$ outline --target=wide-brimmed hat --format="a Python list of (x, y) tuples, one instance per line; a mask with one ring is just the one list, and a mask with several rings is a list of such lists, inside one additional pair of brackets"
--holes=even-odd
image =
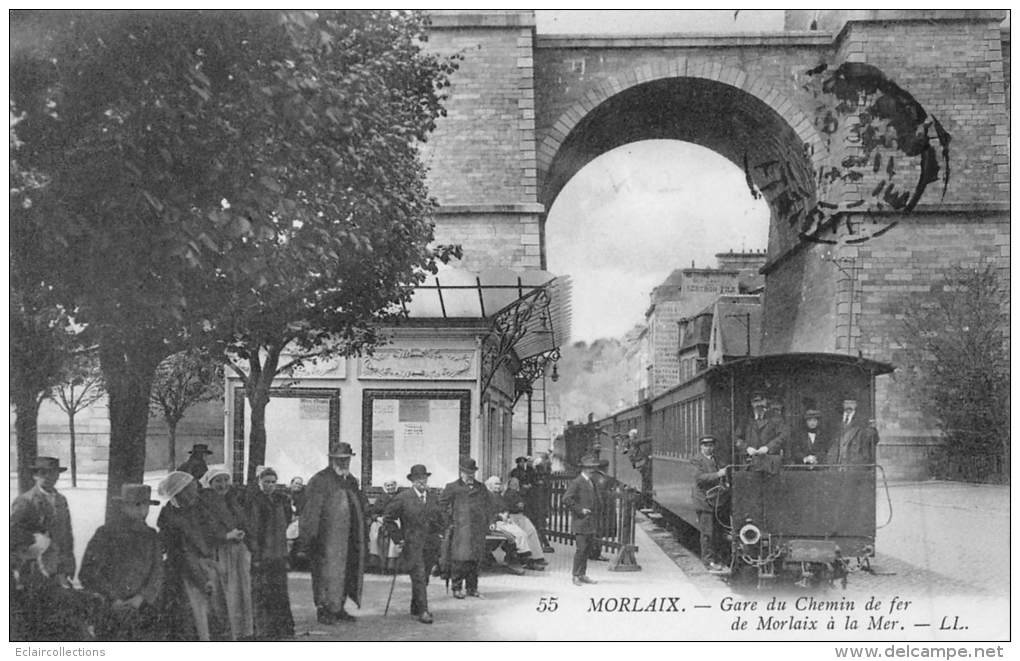
[(525, 456), (519, 456), (514, 460), (516, 464), (517, 463), (526, 462), (529, 458)]
[(151, 499), (151, 486), (142, 484), (123, 484), (121, 487), (121, 494), (113, 498), (123, 504), (137, 505), (140, 504), (155, 505), (159, 505), (159, 501)]
[(67, 470), (67, 467), (60, 466), (60, 462), (58, 458), (50, 457), (40, 456), (36, 458), (32, 468), (33, 471), (48, 470), (55, 470), (59, 472), (63, 472)]
[(459, 470), (466, 472), (474, 472), (478, 470), (478, 466), (476, 462), (473, 458), (464, 456), (460, 458), (459, 465)]
[(804, 419), (810, 418), (814, 418), (818, 419), (821, 418), (821, 412), (816, 409), (808, 409), (804, 414)]
[(334, 458), (338, 458), (351, 457), (355, 455), (353, 451), (352, 447), (349, 443), (339, 442), (335, 448), (331, 448), (329, 452), (329, 457)]
[(408, 475), (407, 474), (407, 479), (412, 481), (417, 478), (422, 477), (428, 477), (432, 475), (427, 470), (426, 466), (421, 464), (417, 464), (412, 466)]
[(588, 454), (581, 457), (578, 464), (579, 468), (600, 468), (600, 461), (593, 455)]
[(192, 448), (189, 452), (189, 454), (199, 454), (210, 455), (215, 454), (209, 449), (207, 444), (194, 444)]
[(704, 444), (712, 444), (716, 443), (718, 439), (713, 435), (707, 434), (701, 436), (699, 440), (699, 445)]
[(157, 490), (160, 496), (170, 499), (179, 494), (189, 484), (194, 481), (194, 477), (189, 473), (181, 471), (175, 471), (168, 474), (159, 484)]

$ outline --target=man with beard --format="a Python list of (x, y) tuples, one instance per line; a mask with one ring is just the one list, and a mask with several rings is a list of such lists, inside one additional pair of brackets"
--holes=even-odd
[(349, 443), (339, 443), (337, 448), (329, 452), (330, 466), (313, 475), (307, 486), (307, 499), (299, 520), (299, 541), (308, 551), (310, 559), (314, 601), (319, 623), (330, 625), (343, 621), (354, 621), (355, 617), (346, 612), (345, 604), (348, 597), (360, 608), (365, 566), (365, 510), (364, 499), (357, 480), (350, 472), (350, 460), (354, 454)]

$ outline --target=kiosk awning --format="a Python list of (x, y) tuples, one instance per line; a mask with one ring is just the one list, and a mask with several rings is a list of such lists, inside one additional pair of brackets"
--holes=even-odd
[(521, 366), (517, 372), (518, 380), (525, 378), (528, 387), (544, 371), (545, 365), (558, 359), (558, 347), (569, 339), (571, 285), (569, 276), (557, 276), (546, 271), (536, 270), (525, 271), (493, 270), (474, 272), (446, 266), (416, 287), (409, 302), (403, 306), (407, 316), (416, 319), (483, 319), (489, 321), (492, 335), (485, 348), (483, 358), (483, 387), (487, 386), (496, 370), (514, 355)]

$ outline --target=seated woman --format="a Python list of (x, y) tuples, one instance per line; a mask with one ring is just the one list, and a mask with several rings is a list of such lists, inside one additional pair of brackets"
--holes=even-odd
[(397, 480), (389, 480), (383, 483), (383, 492), (367, 507), (367, 514), (370, 520), (369, 529), (369, 543), (368, 548), (369, 564), (384, 573), (393, 573), (397, 571), (397, 565), (401, 552), (397, 545), (393, 543), (383, 524), (383, 514), (387, 505), (397, 492)]
[(523, 530), (526, 534), (527, 545), (526, 549), (530, 554), (530, 558), (526, 564), (529, 569), (543, 570), (546, 563), (543, 552), (543, 545), (537, 529), (532, 522), (524, 513), (526, 501), (519, 488), (519, 480), (515, 477), (511, 477), (503, 494), (503, 499), (508, 509), (509, 520)]
[(495, 520), (490, 526), (493, 531), (503, 534), (513, 541), (514, 550), (507, 554), (508, 563), (512, 568), (514, 564), (523, 563), (526, 567), (534, 568), (530, 562), (531, 556), (528, 544), (527, 533), (510, 519), (509, 508), (502, 494), (502, 482), (498, 476), (491, 476), (484, 482), (491, 495)]

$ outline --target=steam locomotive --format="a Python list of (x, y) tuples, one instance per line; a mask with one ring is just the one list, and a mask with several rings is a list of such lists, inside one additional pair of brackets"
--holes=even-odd
[[(877, 464), (788, 466), (772, 455), (750, 463), (738, 453), (734, 442), (744, 421), (751, 417), (751, 393), (765, 392), (770, 402), (780, 404), (786, 426), (798, 425), (807, 409), (822, 411), (819, 432), (831, 438), (838, 437), (842, 400), (850, 396), (858, 401), (858, 419), (874, 419), (875, 378), (894, 371), (891, 365), (849, 355), (814, 353), (790, 353), (748, 357), (710, 367), (687, 381), (643, 403), (582, 427), (592, 427), (587, 435), (573, 430), (574, 445), (595, 439), (615, 478), (650, 495), (654, 508), (669, 522), (698, 529), (693, 497), (695, 473), (693, 462), (702, 434), (714, 434), (718, 439), (716, 455), (729, 461), (728, 484), (731, 508), (723, 524), (731, 541), (730, 571), (734, 577), (763, 583), (785, 576), (800, 584), (843, 583), (850, 568), (865, 567), (875, 552), (877, 478), (883, 471)], [(650, 469), (636, 470), (642, 456), (649, 459)], [(637, 430), (636, 438), (627, 438), (630, 429)]]

